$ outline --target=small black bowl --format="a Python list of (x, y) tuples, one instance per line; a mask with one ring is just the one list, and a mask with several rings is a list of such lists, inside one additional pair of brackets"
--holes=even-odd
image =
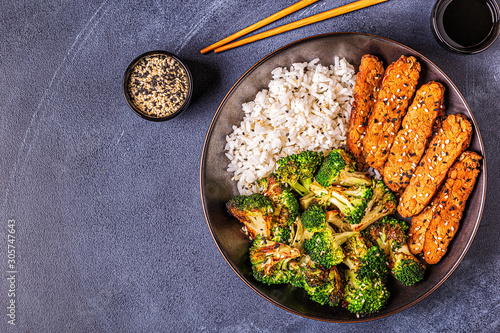
[(434, 6), (431, 17), (431, 27), (436, 40), (447, 49), (453, 52), (461, 54), (475, 54), (484, 51), (493, 44), (499, 35), (500, 27), (500, 9), (496, 0), (437, 0)]
[[(175, 55), (169, 52), (160, 50), (155, 50), (144, 53), (134, 59), (126, 69), (123, 79), (123, 92), (128, 105), (136, 114), (145, 119), (152, 121), (164, 121), (169, 120), (177, 116), (185, 110), (189, 105), (192, 96), (193, 88), (193, 80), (192, 75), (188, 67)], [(154, 107), (164, 101), (165, 96), (161, 95), (162, 100), (158, 99), (154, 100), (158, 95), (155, 94), (154, 86), (160, 86), (164, 83), (173, 81), (171, 75), (182, 78), (186, 83), (178, 87), (174, 87), (171, 95), (168, 99), (170, 102), (172, 98), (177, 101), (177, 105), (174, 105), (171, 110), (163, 114), (155, 114), (146, 112), (140, 108), (137, 101), (131, 95), (129, 84), (133, 72), (141, 62), (151, 59), (159, 59), (154, 56), (158, 56), (171, 62), (172, 66), (167, 68), (173, 73), (164, 73), (164, 75), (154, 75), (153, 81), (157, 82), (145, 89), (138, 87), (137, 92), (134, 96), (138, 96), (142, 95), (153, 100)], [(146, 76), (152, 74), (149, 70), (142, 74)], [(178, 97), (184, 94), (184, 98)], [(162, 110), (159, 106), (157, 110)]]

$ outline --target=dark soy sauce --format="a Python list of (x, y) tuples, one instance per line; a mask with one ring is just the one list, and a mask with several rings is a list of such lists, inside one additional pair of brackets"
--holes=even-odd
[(498, 33), (498, 4), (492, 0), (442, 0), (436, 4), (433, 16), (434, 26), (438, 35), (438, 39), (449, 47), (458, 52), (473, 53), (490, 45)]
[(444, 10), (442, 20), (445, 33), (451, 41), (457, 44), (461, 47), (471, 47), (476, 45), (485, 40), (493, 29), (493, 14), (490, 8), (484, 0), (452, 0)]

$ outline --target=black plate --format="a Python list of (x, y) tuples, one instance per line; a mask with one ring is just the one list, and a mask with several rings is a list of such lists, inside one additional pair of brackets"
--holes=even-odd
[(433, 80), (443, 83), (446, 88), (445, 102), (447, 113), (462, 113), (472, 120), (474, 131), (470, 149), (484, 156), (484, 147), (478, 127), (470, 109), (463, 97), (451, 80), (435, 65), (421, 54), (399, 43), (383, 38), (371, 35), (354, 33), (334, 33), (314, 36), (294, 42), (279, 49), (268, 55), (254, 65), (237, 81), (222, 101), (214, 116), (207, 133), (202, 153), (200, 169), (200, 183), (202, 203), (206, 220), (213, 238), (226, 261), (240, 278), (257, 293), (274, 304), (293, 313), (314, 319), (335, 322), (356, 322), (377, 319), (397, 313), (419, 302), (439, 287), (456, 268), (465, 255), (472, 242), (478, 228), (483, 210), (486, 190), (486, 163), (483, 158), (481, 173), (467, 204), (460, 228), (441, 262), (428, 268), (424, 281), (412, 287), (405, 287), (391, 279), (387, 285), (392, 295), (387, 306), (377, 314), (366, 318), (358, 318), (346, 310), (339, 307), (322, 306), (310, 300), (302, 290), (286, 285), (267, 286), (256, 281), (252, 275), (248, 256), (249, 242), (241, 231), (242, 225), (226, 212), (225, 203), (232, 197), (238, 194), (236, 183), (231, 180), (232, 174), (226, 171), (228, 160), (224, 153), (225, 137), (232, 132), (232, 125), (238, 125), (244, 116), (240, 104), (254, 99), (256, 93), (266, 87), (271, 78), (271, 71), (277, 67), (289, 67), (292, 63), (308, 61), (318, 58), (323, 65), (333, 63), (334, 56), (345, 57), (357, 70), (362, 56), (367, 53), (374, 54), (384, 61), (386, 66), (403, 55), (414, 55), (422, 65), (420, 84)]

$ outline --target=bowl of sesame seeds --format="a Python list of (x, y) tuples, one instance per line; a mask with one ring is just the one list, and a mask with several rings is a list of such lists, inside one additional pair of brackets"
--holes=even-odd
[(192, 94), (193, 87), (192, 76), (188, 68), (178, 57), (171, 53), (166, 51), (149, 51), (139, 56), (132, 61), (125, 72), (123, 82), (123, 89), (126, 101), (130, 107), (136, 114), (145, 119), (153, 121), (163, 121), (171, 119), (177, 116), (188, 107)]

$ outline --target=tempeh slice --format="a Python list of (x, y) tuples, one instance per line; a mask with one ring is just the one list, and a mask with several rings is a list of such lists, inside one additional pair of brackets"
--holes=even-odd
[(460, 157), (450, 170), (447, 178), (437, 195), (429, 209), (434, 213), (425, 235), (425, 242), (423, 246), (424, 258), (428, 264), (437, 264), (445, 254), (450, 243), (459, 228), (466, 202), (474, 187), (477, 177), (480, 172), (479, 168), (481, 156), (474, 152), (466, 151)]
[(426, 146), (432, 134), (434, 125), (438, 117), (444, 115), (444, 108), (443, 104), (445, 88), (441, 83), (432, 81), (418, 88), (412, 103), (403, 119), (401, 128), (397, 134), (384, 167), (383, 172), (383, 178), (386, 185), (394, 192), (402, 192), (409, 183), (411, 177), (425, 151)]
[(431, 202), (431, 206), (426, 206), (422, 212), (412, 218), (410, 228), (408, 233), (409, 237), (407, 243), (411, 253), (415, 254), (422, 253), (425, 241), (425, 235), (429, 226), (431, 219), (432, 221), (434, 210), (430, 207), (434, 205)]
[(364, 169), (365, 166), (363, 154), (363, 146), (362, 141), (365, 135), (367, 123), (373, 107), (377, 99), (378, 93), (382, 80), (384, 72), (384, 68), (382, 62), (374, 55), (367, 54), (362, 57), (356, 79), (356, 83), (354, 89), (354, 99), (351, 112), (349, 127), (346, 144), (348, 149), (352, 154), (356, 160), (358, 169)]
[(421, 67), (415, 57), (411, 56), (401, 56), (398, 60), (389, 65), (385, 73), (376, 103), (369, 118), (365, 136), (363, 140), (363, 147), (365, 154), (365, 160), (367, 164), (377, 170), (381, 171), (389, 154), (390, 149), (396, 135), (401, 125), (401, 121), (414, 94), (420, 73)]
[(472, 135), (472, 128), (471, 124), (463, 114), (451, 114), (442, 121), (441, 127), (433, 137), (424, 155), (418, 165), (409, 184), (401, 196), (398, 207), (398, 211), (402, 217), (409, 217), (420, 213), (423, 209), (430, 201), (445, 178), (448, 171), (460, 154), (466, 150), (470, 143)]

